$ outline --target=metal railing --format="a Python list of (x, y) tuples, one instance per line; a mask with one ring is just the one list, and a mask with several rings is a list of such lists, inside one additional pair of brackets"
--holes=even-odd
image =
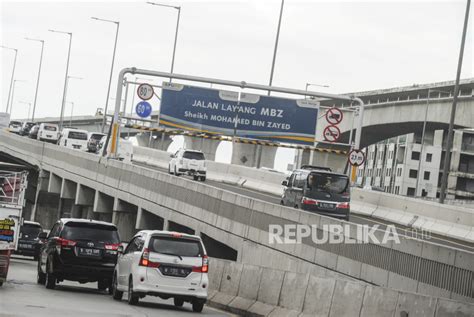
[(27, 184), (27, 175), (28, 173), (24, 171), (20, 172), (4, 171), (0, 171), (0, 204), (19, 205), (23, 205), (24, 194)]

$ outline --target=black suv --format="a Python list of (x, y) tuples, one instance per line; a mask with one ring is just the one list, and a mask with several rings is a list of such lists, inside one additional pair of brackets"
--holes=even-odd
[(285, 186), (284, 193), (281, 200), (282, 205), (293, 207), (320, 214), (334, 217), (346, 220), (349, 220), (350, 208), (350, 183), (347, 175), (332, 172), (329, 168), (316, 166), (305, 165), (300, 169), (295, 170), (289, 178), (281, 183)]
[(20, 234), (18, 242), (18, 247), (14, 254), (29, 256), (33, 256), (37, 260), (38, 255), (41, 244), (39, 237), (38, 239), (39, 234), (43, 232), (42, 226), (38, 222), (24, 221), (22, 226), (20, 228)]
[[(55, 289), (56, 283), (65, 280), (77, 281), (81, 283), (93, 282), (97, 281), (99, 290), (111, 289), (111, 284), (114, 270), (117, 260), (117, 253), (120, 243), (120, 238), (116, 227), (113, 223), (84, 219), (65, 218), (58, 221), (52, 228), (45, 242), (40, 251), (38, 266), (37, 282), (40, 284), (46, 284), (46, 288), (51, 289)], [(44, 234), (39, 237), (44, 237)]]

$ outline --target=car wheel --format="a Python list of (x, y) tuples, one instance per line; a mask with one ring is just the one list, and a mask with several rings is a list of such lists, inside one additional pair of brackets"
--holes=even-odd
[(201, 176), (201, 180), (203, 183), (206, 179), (206, 176)]
[(116, 284), (118, 284), (116, 276), (116, 274), (114, 274), (112, 286), (112, 293), (113, 299), (119, 301), (121, 300), (123, 296), (123, 292), (117, 289), (118, 285)]
[(46, 276), (45, 285), (47, 289), (54, 289), (56, 285), (56, 278), (54, 275), (54, 270), (53, 265), (51, 260), (48, 260), (46, 268)]
[(181, 175), (177, 173), (177, 170), (175, 165), (174, 170), (174, 175), (178, 176)]
[(40, 263), (38, 261), (37, 270), (37, 283), (43, 285), (45, 284), (46, 280), (46, 274), (41, 271)]
[(139, 300), (139, 298), (133, 291), (133, 280), (131, 276), (129, 280), (128, 291), (128, 304), (131, 305), (137, 305)]
[(108, 284), (106, 280), (99, 280), (98, 283), (98, 290), (102, 291), (106, 290), (109, 285)]
[(194, 312), (202, 312), (204, 305), (204, 303), (202, 302), (198, 302), (196, 301), (192, 303), (192, 308)]
[(193, 176), (194, 181), (199, 181), (200, 179), (200, 177), (198, 176)]
[(172, 175), (173, 175), (173, 173), (171, 169), (171, 165), (169, 165), (168, 168), (168, 173)]
[(174, 306), (178, 307), (182, 307), (184, 303), (184, 300), (179, 298), (174, 298)]

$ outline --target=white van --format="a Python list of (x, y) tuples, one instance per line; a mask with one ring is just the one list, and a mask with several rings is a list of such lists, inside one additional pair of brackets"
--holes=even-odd
[(84, 151), (87, 147), (88, 135), (88, 131), (84, 130), (66, 128), (62, 130), (59, 138), (58, 145), (73, 149), (82, 150)]
[(47, 123), (40, 123), (37, 138), (38, 140), (43, 141), (55, 143), (57, 143), (57, 142), (59, 138), (59, 127), (57, 124)]
[[(133, 158), (133, 143), (129, 140), (125, 140), (127, 139), (120, 138), (119, 140), (118, 153), (118, 159), (125, 162), (130, 163), (132, 163), (131, 162)], [(98, 148), (98, 152), (102, 157), (107, 136), (104, 136), (99, 142)], [(110, 139), (109, 141), (108, 148), (108, 152), (110, 152), (111, 146)]]

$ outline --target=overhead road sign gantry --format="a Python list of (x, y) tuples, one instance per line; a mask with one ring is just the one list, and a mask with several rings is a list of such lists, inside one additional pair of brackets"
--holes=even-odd
[(111, 138), (115, 141), (111, 145), (110, 155), (116, 156), (116, 153), (118, 140), (117, 136), (119, 132), (118, 129), (119, 124), (120, 102), (122, 95), (124, 78), (126, 74), (135, 74), (151, 76), (164, 78), (175, 79), (198, 82), (209, 83), (226, 86), (238, 87), (242, 89), (254, 89), (264, 91), (270, 91), (295, 95), (326, 98), (331, 99), (352, 101), (359, 104), (359, 114), (358, 123), (356, 131), (355, 144), (355, 148), (359, 149), (361, 138), (361, 134), (364, 111), (364, 103), (359, 97), (344, 95), (339, 95), (327, 93), (308, 91), (303, 90), (249, 83), (242, 81), (242, 82), (187, 75), (157, 71), (138, 69), (134, 67), (122, 69), (118, 76), (116, 93), (115, 108), (113, 122), (114, 127), (112, 130), (115, 135)]

